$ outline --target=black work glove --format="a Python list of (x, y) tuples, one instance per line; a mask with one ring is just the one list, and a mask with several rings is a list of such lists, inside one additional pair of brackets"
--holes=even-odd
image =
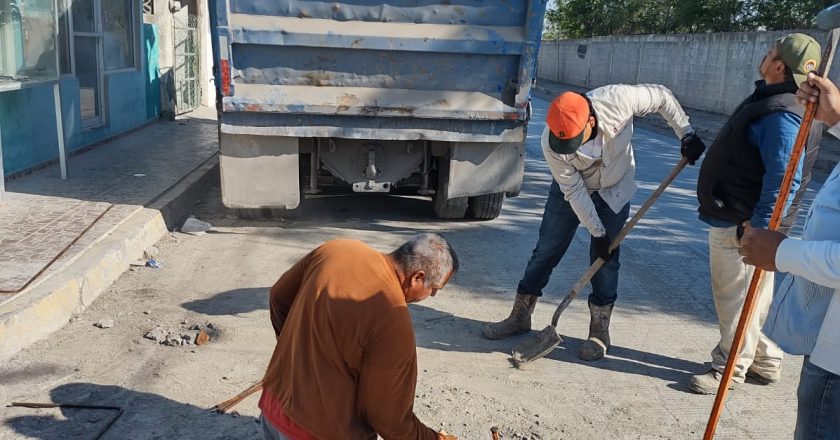
[(694, 165), (697, 160), (701, 157), (706, 147), (703, 142), (695, 133), (691, 132), (683, 137), (681, 140), (681, 153), (683, 157), (687, 158), (690, 165)]
[(609, 261), (612, 256), (609, 249), (611, 244), (610, 238), (606, 234), (601, 237), (593, 237), (593, 241), (595, 250), (597, 256), (605, 261)]

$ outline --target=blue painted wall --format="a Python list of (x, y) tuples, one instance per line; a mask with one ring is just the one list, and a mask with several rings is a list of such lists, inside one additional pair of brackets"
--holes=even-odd
[[(86, 131), (81, 130), (79, 83), (75, 78), (63, 79), (59, 82), (67, 151), (71, 152), (101, 140), (109, 138), (137, 127), (159, 116), (159, 85), (157, 81), (158, 63), (157, 50), (148, 50), (150, 45), (157, 46), (156, 27), (146, 24), (144, 28), (142, 67), (134, 71), (109, 74), (105, 75), (106, 103), (106, 125)], [(2, 129), (2, 148), (4, 172), (6, 176), (30, 169), (58, 157), (58, 149), (52, 84), (48, 84), (17, 91), (0, 93), (0, 125)]]
[(146, 114), (148, 119), (157, 118), (160, 114), (161, 107), (160, 86), (159, 51), (159, 33), (156, 25), (150, 24), (144, 24), (144, 40), (145, 52), (147, 57), (146, 72)]

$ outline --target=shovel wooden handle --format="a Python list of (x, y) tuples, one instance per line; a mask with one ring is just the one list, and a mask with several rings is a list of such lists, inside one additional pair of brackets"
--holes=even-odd
[[(660, 196), (670, 185), (685, 167), (688, 163), (688, 159), (683, 157), (675, 166), (670, 173), (660, 184), (647, 200), (637, 211), (631, 219), (613, 240), (610, 246), (610, 252), (614, 251)], [(556, 328), (560, 315), (577, 296), (583, 288), (606, 262), (602, 259), (598, 258), (572, 288), (557, 308), (552, 318), (551, 325)]]
[[(714, 438), (717, 426), (729, 389), (728, 385), (734, 373), (735, 362), (742, 347), (747, 324), (751, 321), (758, 299), (758, 287), (764, 272), (756, 266), (750, 283), (727, 360), (726, 366), (722, 376), (714, 404), (706, 428), (703, 439), (710, 440)], [(818, 105), (809, 101), (806, 106), (805, 112), (783, 180), (775, 204), (768, 228), (775, 231), (780, 225), (790, 192), (792, 183), (801, 157), (804, 152)], [(826, 78), (834, 55), (834, 50), (838, 43), (838, 29), (832, 29), (828, 35), (828, 41), (823, 54), (822, 63), (818, 71), (819, 76)]]
[(211, 408), (211, 410), (221, 413), (227, 413), (236, 405), (249, 396), (259, 391), (263, 388), (263, 380), (261, 379), (253, 384), (237, 395), (230, 399), (218, 404)]

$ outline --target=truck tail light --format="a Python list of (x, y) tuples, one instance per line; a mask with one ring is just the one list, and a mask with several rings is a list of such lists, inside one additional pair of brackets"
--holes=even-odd
[(222, 59), (220, 68), (222, 92), (223, 96), (230, 96), (231, 92), (231, 83), (230, 64), (228, 59)]

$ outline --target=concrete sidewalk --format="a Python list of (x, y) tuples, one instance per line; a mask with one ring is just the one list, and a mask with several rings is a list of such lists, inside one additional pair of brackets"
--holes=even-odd
[[(683, 107), (690, 118), (690, 122), (698, 134), (707, 144), (711, 143), (727, 121), (730, 116), (691, 108)], [(814, 179), (818, 182), (823, 182), (834, 167), (840, 160), (840, 140), (826, 133), (822, 141), (818, 159), (814, 167)], [(535, 90), (536, 96), (549, 100), (565, 91), (586, 92), (590, 89), (555, 82), (539, 78)], [(659, 114), (653, 114), (638, 119), (639, 125), (650, 130), (672, 136), (673, 132)]]
[(72, 314), (87, 306), (137, 259), (191, 209), (194, 201), (218, 180), (217, 128), (214, 109), (202, 108), (174, 121), (154, 123), (68, 160), (69, 179), (62, 182), (57, 164), (6, 183), (6, 197), (0, 208), (0, 360), (64, 325)]

